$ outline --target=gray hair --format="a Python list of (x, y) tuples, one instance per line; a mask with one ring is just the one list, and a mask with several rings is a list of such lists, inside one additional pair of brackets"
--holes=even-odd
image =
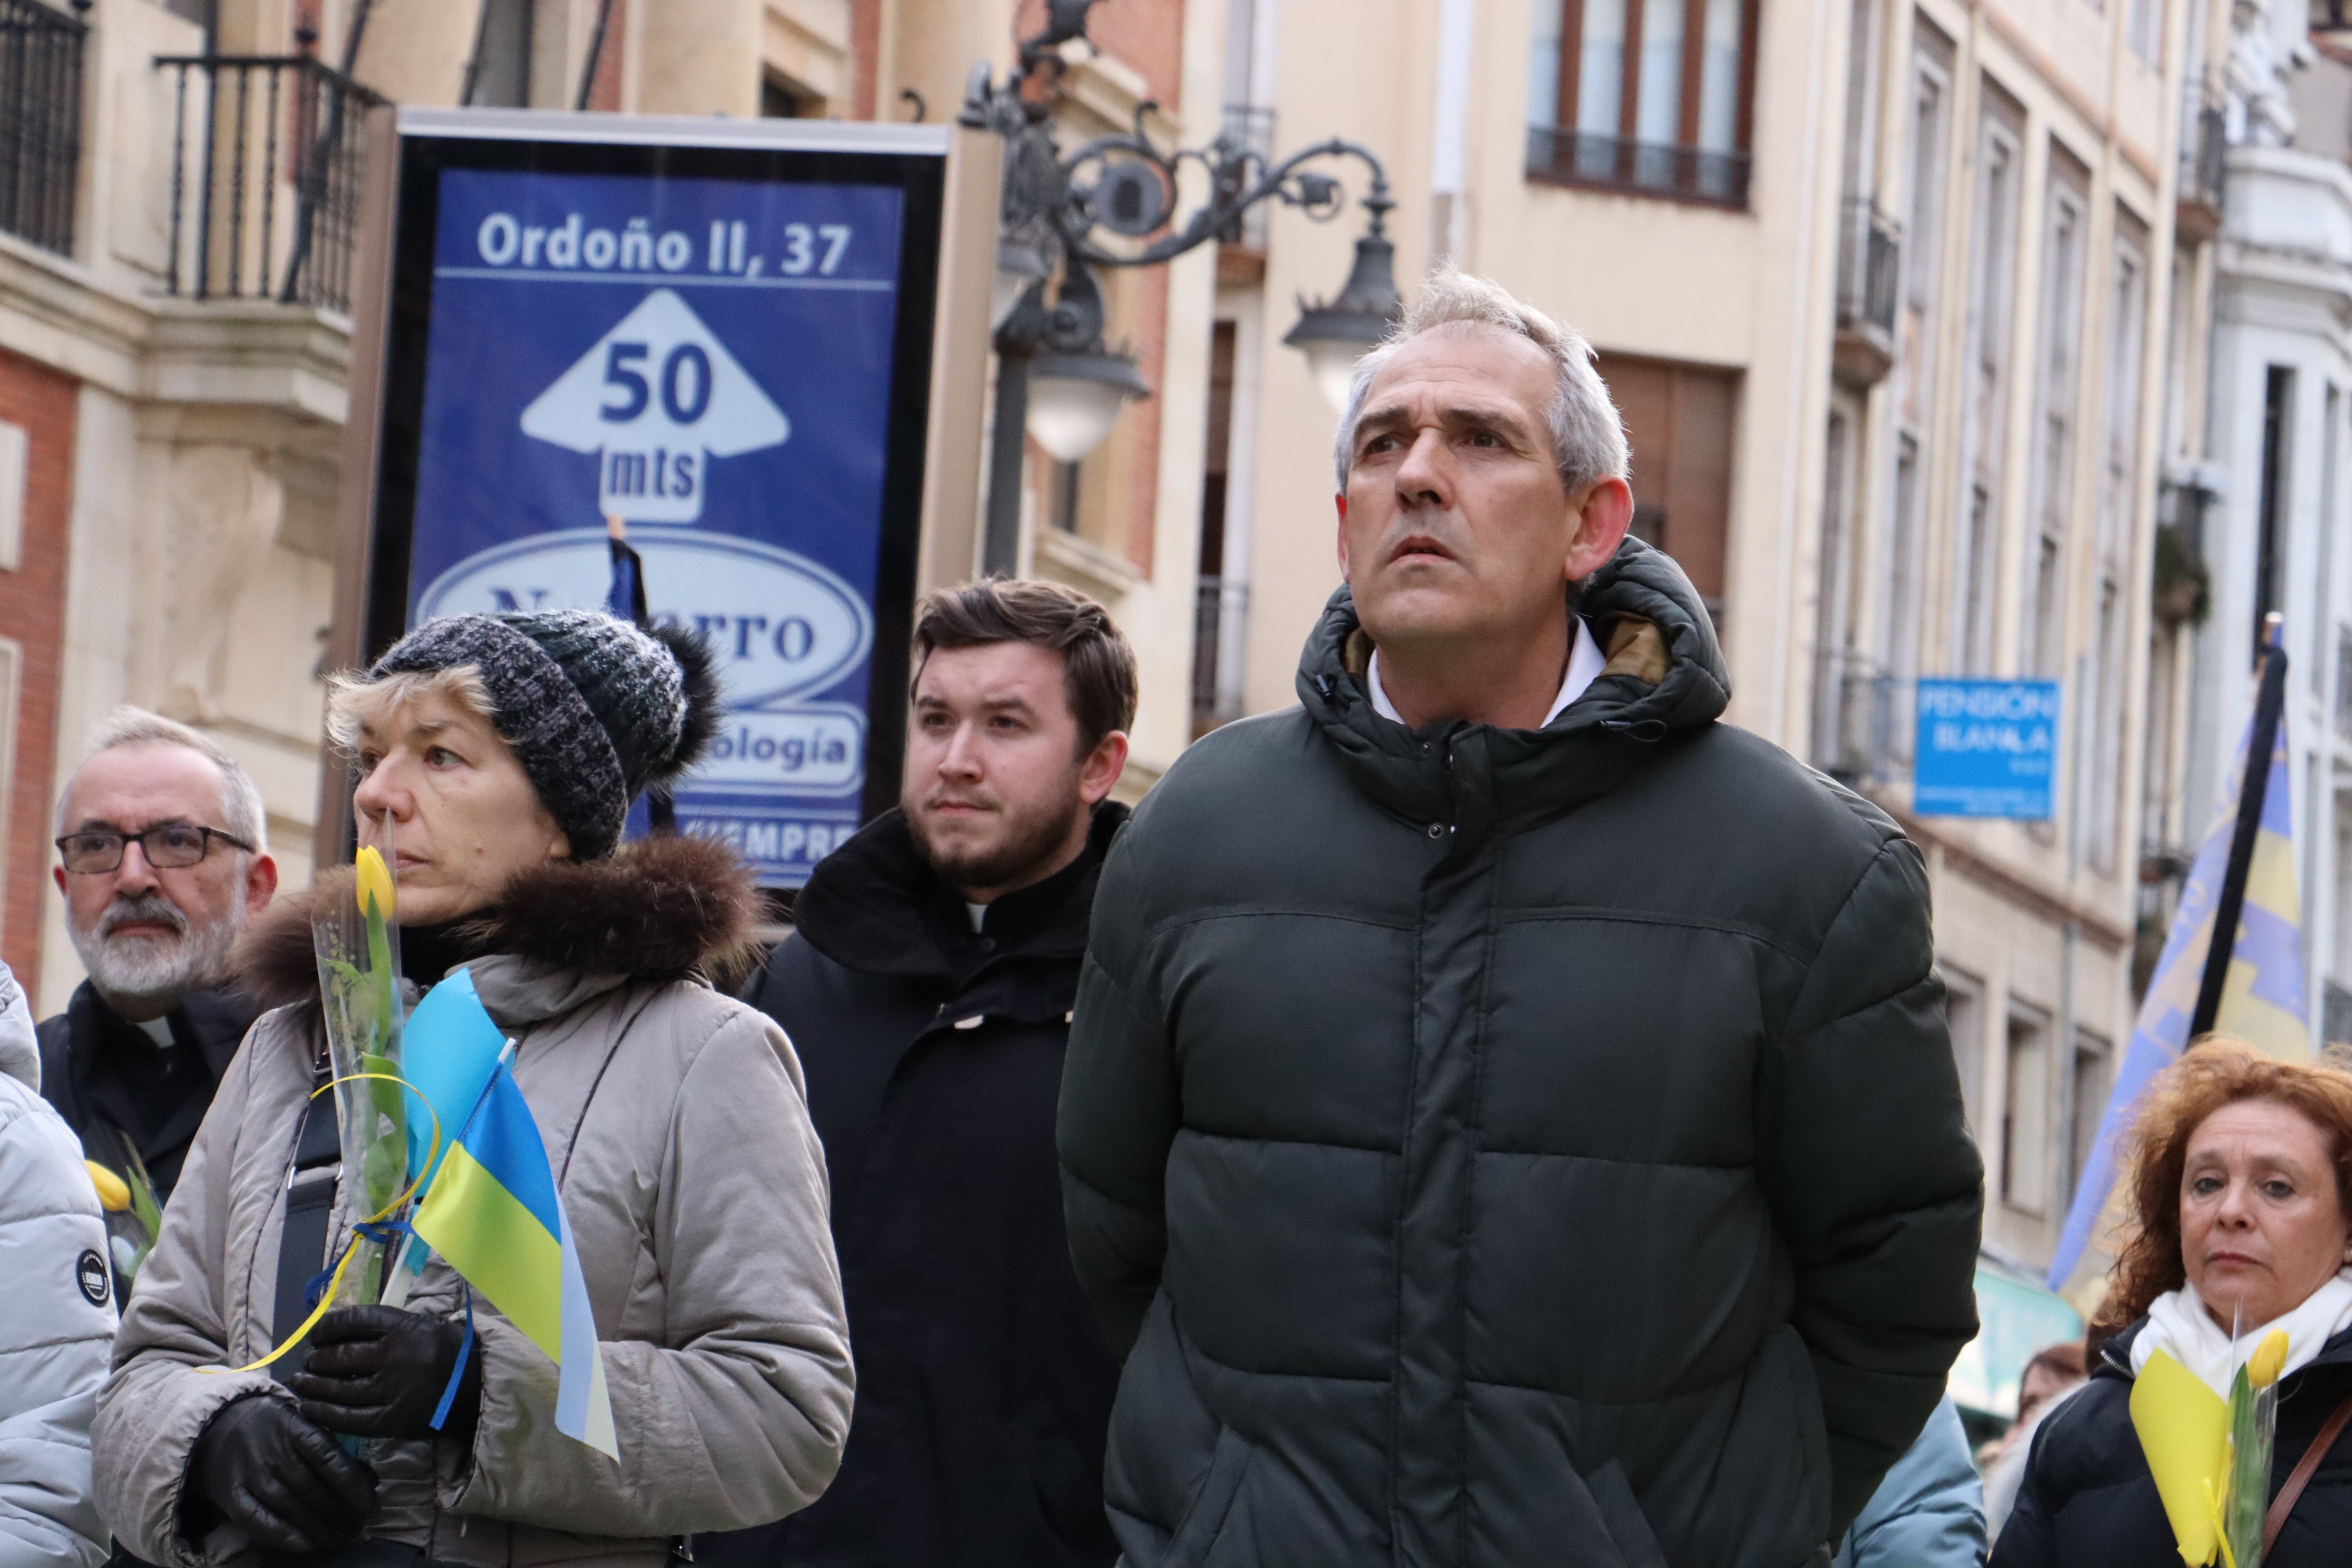
[[(253, 854), (267, 853), (267, 816), (262, 798), (249, 773), (221, 747), (194, 729), (137, 707), (124, 706), (112, 710), (99, 725), (85, 752), (81, 766), (106, 752), (136, 745), (172, 745), (194, 752), (214, 764), (222, 777), (220, 809), (224, 825), (230, 833), (254, 846)], [(62, 837), (68, 829), (66, 814), (73, 782), (69, 779), (55, 807), (56, 832)]]
[(1558, 377), (1556, 392), (1546, 412), (1555, 460), (1564, 489), (1571, 493), (1601, 478), (1626, 478), (1629, 472), (1628, 446), (1620, 415), (1593, 364), (1593, 350), (1582, 335), (1493, 282), (1445, 267), (1428, 276), (1418, 296), (1389, 336), (1358, 362), (1351, 379), (1347, 405), (1335, 434), (1335, 466), (1339, 488), (1344, 492), (1354, 458), (1354, 443), (1371, 383), (1399, 348), (1419, 335), (1447, 327), (1483, 326), (1523, 336), (1553, 361)]

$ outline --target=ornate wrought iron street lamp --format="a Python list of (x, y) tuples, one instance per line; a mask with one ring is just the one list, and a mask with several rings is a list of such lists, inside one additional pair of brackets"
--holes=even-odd
[[(1334, 137), (1276, 163), (1229, 132), (1202, 149), (1162, 151), (1144, 130), (1150, 102), (1139, 107), (1133, 131), (1093, 139), (1065, 156), (1051, 119), (1062, 100), (1063, 44), (1085, 40), (1087, 15), (1097, 0), (1049, 0), (1047, 27), (1021, 46), (1018, 68), (999, 81), (985, 63), (973, 68), (961, 121), (993, 132), (1004, 139), (1003, 193), (992, 323), (999, 359), (983, 567), (1008, 574), (1016, 568), (1024, 431), (1060, 462), (1076, 462), (1108, 436), (1126, 403), (1150, 394), (1132, 355), (1105, 343), (1103, 303), (1095, 268), (1158, 266), (1210, 241), (1238, 241), (1244, 212), (1266, 200), (1298, 208), (1318, 222), (1335, 219), (1348, 205), (1341, 181), (1304, 166), (1321, 159), (1353, 158), (1366, 165), (1368, 225), (1343, 289), (1327, 301), (1301, 303), (1302, 318), (1283, 341), (1306, 353), (1319, 388), (1341, 403), (1353, 363), (1385, 333), (1401, 310), (1384, 216), (1394, 205), (1381, 162), (1367, 147)], [(1208, 202), (1180, 222), (1174, 216), (1178, 174), (1188, 161), (1210, 177)], [(1136, 242), (1118, 251), (1097, 242), (1098, 233)]]

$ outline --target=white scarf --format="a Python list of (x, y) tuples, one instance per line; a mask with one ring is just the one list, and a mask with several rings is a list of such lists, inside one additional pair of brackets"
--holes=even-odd
[(2296, 1308), (2264, 1324), (2244, 1328), (2234, 1345), (2228, 1331), (2218, 1326), (2189, 1283), (2158, 1297), (2148, 1309), (2147, 1325), (2131, 1344), (2131, 1365), (2136, 1376), (2158, 1350), (2162, 1350), (2226, 1401), (2236, 1372), (2273, 1329), (2285, 1331), (2290, 1344), (2282, 1376), (2309, 1363), (2334, 1335), (2352, 1325), (2352, 1267), (2348, 1267), (2317, 1289)]

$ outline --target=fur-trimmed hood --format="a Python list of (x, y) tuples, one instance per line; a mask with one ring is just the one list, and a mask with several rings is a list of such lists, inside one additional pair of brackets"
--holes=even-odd
[[(514, 956), (540, 968), (634, 979), (674, 979), (724, 960), (748, 944), (758, 906), (751, 873), (733, 851), (716, 840), (680, 835), (627, 844), (611, 857), (590, 862), (552, 862), (512, 878), (497, 909), (459, 930), (471, 954)], [(268, 1006), (309, 1004), (320, 994), (311, 933), (311, 914), (325, 900), (347, 897), (352, 875), (347, 868), (321, 876), (310, 889), (280, 899), (249, 926), (231, 958), (240, 986)]]

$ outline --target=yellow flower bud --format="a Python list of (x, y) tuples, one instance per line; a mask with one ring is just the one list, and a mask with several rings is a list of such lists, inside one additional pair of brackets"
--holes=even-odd
[(2274, 1384), (2281, 1374), (2289, 1349), (2288, 1336), (2284, 1331), (2273, 1329), (2262, 1342), (2248, 1362), (2246, 1368), (2250, 1384), (2256, 1388), (2265, 1388)]
[(108, 1212), (125, 1212), (131, 1207), (131, 1194), (128, 1185), (116, 1173), (95, 1162), (86, 1160), (85, 1164), (103, 1209)]
[(389, 920), (394, 908), (394, 894), (393, 879), (379, 850), (370, 846), (359, 848), (355, 863), (357, 896), (363, 914)]

